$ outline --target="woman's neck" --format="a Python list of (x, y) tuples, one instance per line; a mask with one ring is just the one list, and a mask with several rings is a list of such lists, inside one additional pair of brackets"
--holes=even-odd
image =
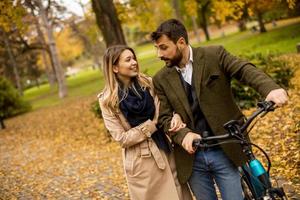
[(122, 87), (126, 88), (130, 87), (131, 83), (132, 83), (132, 79), (130, 78), (129, 78), (125, 77), (127, 78), (119, 76), (118, 78), (122, 85)]

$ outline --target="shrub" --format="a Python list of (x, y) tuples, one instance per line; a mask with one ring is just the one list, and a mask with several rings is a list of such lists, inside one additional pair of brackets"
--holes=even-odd
[(101, 109), (99, 103), (97, 99), (96, 101), (95, 101), (91, 103), (91, 107), (90, 109), (94, 114), (97, 118), (101, 119), (102, 117)]
[[(291, 87), (290, 79), (293, 77), (294, 71), (291, 66), (288, 65), (287, 61), (282, 59), (278, 59), (278, 56), (274, 54), (269, 54), (265, 56), (260, 53), (255, 53), (257, 54), (244, 55), (240, 56), (249, 60), (259, 68), (269, 75), (273, 80), (283, 88), (287, 88)], [(252, 88), (242, 84), (235, 80), (232, 80), (232, 89), (234, 96), (237, 101), (239, 106), (243, 109), (246, 109), (255, 106), (257, 101), (261, 99), (260, 95)]]
[(1, 124), (0, 129), (5, 128), (4, 121), (6, 118), (29, 111), (31, 107), (28, 102), (25, 102), (21, 97), (18, 92), (8, 80), (3, 77), (0, 77), (0, 122)]

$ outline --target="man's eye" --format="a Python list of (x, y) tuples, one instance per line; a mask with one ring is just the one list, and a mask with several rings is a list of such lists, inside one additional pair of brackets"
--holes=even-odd
[(159, 49), (164, 50), (165, 50), (169, 47), (166, 46), (163, 46)]

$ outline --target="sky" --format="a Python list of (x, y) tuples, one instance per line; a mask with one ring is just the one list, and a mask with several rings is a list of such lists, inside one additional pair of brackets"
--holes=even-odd
[(67, 9), (68, 10), (76, 14), (76, 15), (83, 16), (83, 11), (81, 7), (77, 2), (81, 1), (82, 3), (86, 4), (90, 1), (88, 0), (60, 0), (58, 1), (62, 3), (61, 4), (65, 6)]

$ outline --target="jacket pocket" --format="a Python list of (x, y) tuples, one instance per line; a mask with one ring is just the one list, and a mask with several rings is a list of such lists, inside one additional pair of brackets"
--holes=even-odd
[(217, 81), (218, 83), (219, 75), (215, 74), (217, 75), (213, 75), (209, 76), (209, 77), (206, 81), (205, 83), (206, 87), (211, 87), (215, 85), (216, 83)]

